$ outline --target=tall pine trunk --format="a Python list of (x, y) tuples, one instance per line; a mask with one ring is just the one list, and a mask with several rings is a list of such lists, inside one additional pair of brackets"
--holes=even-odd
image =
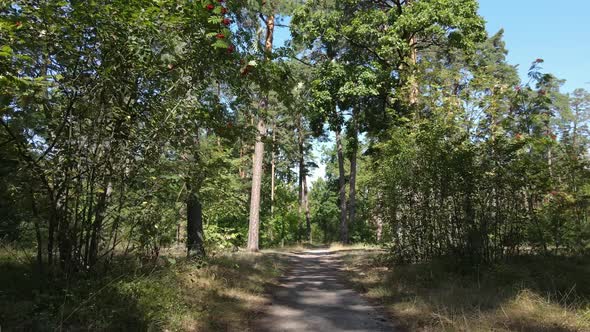
[(349, 195), (349, 220), (348, 218), (350, 224), (354, 223), (356, 218), (356, 186), (357, 164), (358, 142), (358, 127), (357, 110), (353, 108), (353, 112), (351, 120), (350, 134), (351, 138), (350, 143), (351, 149), (349, 157), (350, 165), (350, 172)]
[[(260, 222), (259, 218), (261, 197), (261, 185), (263, 169), (264, 145), (263, 138), (266, 134), (266, 126), (264, 120), (264, 114), (260, 114), (258, 119), (256, 143), (253, 159), (252, 182), (248, 235), (247, 250), (254, 252), (259, 250), (259, 234)], [(267, 54), (266, 60), (270, 61), (270, 54), (272, 51), (275, 20), (274, 15), (270, 14), (265, 21), (266, 25), (266, 31), (265, 50)], [(268, 98), (264, 99), (262, 107), (264, 108), (268, 107)]]
[(251, 193), (250, 211), (249, 222), (249, 228), (247, 249), (254, 252), (259, 250), (259, 231), (260, 223), (259, 219), (261, 196), (261, 188), (263, 159), (264, 153), (264, 144), (262, 140), (265, 130), (264, 120), (260, 119), (257, 128), (258, 130), (253, 158), (252, 184)]
[(335, 132), (337, 149), (337, 154), (339, 170), (339, 187), (340, 209), (340, 239), (343, 244), (348, 244), (348, 232), (346, 200), (346, 183), (345, 176), (344, 159), (342, 143), (341, 132), (341, 128), (337, 128)]
[(270, 208), (271, 212), (271, 216), (274, 217), (274, 211), (275, 189), (275, 182), (276, 160), (275, 155), (276, 133), (276, 126), (274, 122), (273, 122), (271, 130), (272, 130), (272, 139), (271, 162), (271, 204)]
[(303, 129), (303, 123), (301, 114), (299, 114), (297, 127), (298, 133), (298, 139), (299, 161), (299, 196), (298, 225), (298, 229), (297, 240), (301, 242), (301, 236), (303, 232), (303, 221), (305, 210), (305, 184), (306, 180), (305, 157), (304, 159), (305, 149), (304, 145), (305, 139)]
[[(410, 48), (409, 61), (410, 64), (408, 81), (409, 85), (409, 90), (408, 101), (410, 107), (414, 107), (418, 102), (419, 93), (419, 89), (416, 74), (416, 65), (418, 60), (417, 39), (415, 34), (413, 34), (408, 38), (409, 50)], [(409, 0), (405, 2), (408, 7), (414, 0)], [(416, 114), (419, 118), (419, 114), (417, 111)]]
[(304, 174), (303, 184), (304, 198), (304, 207), (305, 211), (306, 227), (307, 239), (310, 244), (313, 242), (312, 239), (311, 224), (311, 220), (309, 204), (309, 196), (307, 184), (307, 178)]
[[(275, 153), (276, 137), (276, 125), (273, 120), (271, 131), (272, 129), (272, 136), (271, 159), (271, 187), (270, 208), (271, 218), (274, 218), (274, 212), (275, 190), (275, 183), (276, 161)], [(269, 226), (269, 237), (271, 242), (275, 241), (274, 240), (274, 235), (273, 228)]]

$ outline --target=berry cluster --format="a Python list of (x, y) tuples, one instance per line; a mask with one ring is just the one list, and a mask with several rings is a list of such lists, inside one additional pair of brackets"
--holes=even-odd
[[(216, 0), (217, 4), (213, 3), (214, 2), (209, 2), (205, 5), (205, 9), (211, 13), (211, 14), (220, 16), (219, 19), (220, 25), (223, 27), (228, 27), (232, 23), (231, 19), (225, 16), (229, 12), (225, 4), (225, 0)], [(229, 31), (226, 29), (222, 29), (217, 33), (215, 34), (215, 38), (219, 40), (225, 40), (228, 36), (222, 31)], [(226, 49), (228, 53), (233, 53), (235, 49), (234, 45), (229, 44)]]

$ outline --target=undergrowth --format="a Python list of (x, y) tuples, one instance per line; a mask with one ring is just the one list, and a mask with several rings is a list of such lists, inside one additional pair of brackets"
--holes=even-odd
[(78, 273), (74, 279), (55, 272), (45, 271), (44, 277), (40, 277), (28, 255), (0, 252), (0, 325), (3, 331), (34, 331), (73, 330), (110, 331), (181, 331), (246, 330), (266, 301), (264, 294), (268, 286), (274, 283), (281, 273), (283, 261), (278, 255), (268, 254), (226, 253), (205, 260), (196, 261), (170, 256), (161, 257), (157, 262), (146, 263), (134, 257), (119, 257), (105, 273)]
[(590, 258), (522, 257), (487, 267), (475, 268), (453, 264), (445, 260), (435, 260), (427, 263), (398, 266), (387, 264), (378, 253), (352, 252), (344, 255), (347, 276), (354, 286), (371, 300), (384, 306), (398, 324), (399, 330), (416, 331), (535, 331), (559, 332), (590, 331)]

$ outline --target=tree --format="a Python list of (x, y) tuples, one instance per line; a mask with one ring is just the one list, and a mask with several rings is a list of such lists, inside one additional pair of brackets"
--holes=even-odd
[[(267, 128), (265, 118), (268, 112), (269, 98), (269, 94), (273, 87), (269, 84), (270, 80), (266, 82), (259, 82), (261, 87), (260, 96), (260, 112), (256, 121), (257, 134), (252, 163), (252, 188), (250, 202), (250, 211), (249, 224), (248, 243), (247, 247), (249, 251), (259, 251), (259, 233), (260, 223), (261, 187), (263, 172), (264, 146), (264, 139), (267, 133)], [(258, 7), (253, 8), (255, 17), (260, 16), (263, 23), (264, 31), (264, 66), (267, 74), (272, 74), (276, 73), (273, 69), (273, 40), (275, 28), (275, 20), (277, 15), (284, 11), (288, 10), (289, 2), (285, 1), (263, 0)]]
[[(211, 97), (211, 78), (227, 76), (228, 71), (223, 65), (234, 62), (229, 44), (219, 40), (229, 36), (220, 16), (221, 5), (212, 10), (189, 3), (163, 2), (148, 4), (143, 2), (111, 3), (96, 2), (89, 5), (73, 2), (41, 1), (35, 4), (24, 4), (3, 9), (1, 18), (18, 22), (18, 29), (14, 30), (11, 50), (2, 54), (2, 64), (16, 79), (2, 90), (3, 133), (9, 137), (18, 154), (12, 154), (24, 168), (15, 171), (14, 176), (35, 176), (40, 185), (31, 187), (28, 196), (37, 203), (33, 208), (39, 255), (46, 254), (37, 260), (53, 266), (56, 261), (66, 271), (84, 270), (98, 265), (99, 260), (109, 258), (121, 244), (122, 233), (129, 239), (137, 240), (144, 252), (157, 256), (160, 247), (172, 240), (169, 231), (178, 210), (170, 197), (178, 197), (178, 175), (169, 179), (170, 187), (166, 191), (156, 175), (182, 163), (180, 157), (198, 160), (200, 136), (218, 125), (219, 119), (224, 117), (224, 110)], [(199, 232), (198, 204), (198, 177), (193, 171), (184, 173), (189, 191), (190, 229)], [(219, 66), (202, 66), (202, 58), (219, 58)], [(203, 30), (216, 30), (213, 35), (202, 34)]]

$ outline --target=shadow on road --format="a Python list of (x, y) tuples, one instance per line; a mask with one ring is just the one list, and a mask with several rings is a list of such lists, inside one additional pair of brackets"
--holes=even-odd
[(290, 253), (291, 269), (281, 280), (280, 285), (273, 290), (273, 300), (267, 311), (257, 325), (255, 331), (392, 331), (393, 329), (386, 319), (357, 293), (341, 282), (338, 268), (341, 263), (339, 252), (333, 252), (323, 249), (307, 250)]

